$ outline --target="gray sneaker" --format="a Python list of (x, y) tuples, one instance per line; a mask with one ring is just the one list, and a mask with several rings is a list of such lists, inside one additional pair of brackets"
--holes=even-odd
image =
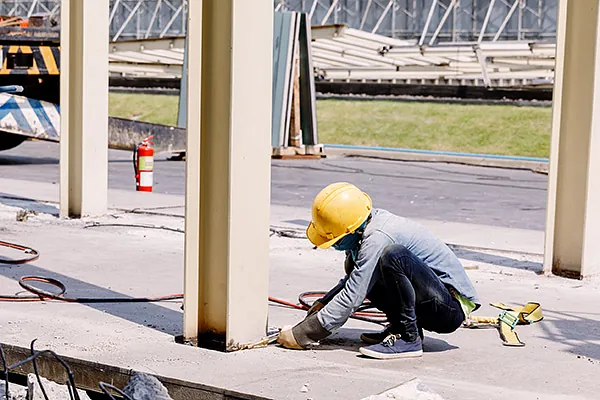
[[(377, 332), (366, 332), (361, 334), (360, 338), (364, 343), (369, 344), (376, 344), (380, 343), (384, 340), (391, 334), (390, 329), (390, 324), (383, 331)], [(419, 327), (418, 330), (419, 336), (423, 342), (424, 336), (423, 329)]]
[(422, 342), (420, 336), (413, 342), (406, 342), (398, 335), (389, 335), (384, 341), (378, 344), (360, 348), (359, 352), (365, 356), (377, 359), (391, 359), (408, 358), (421, 357), (423, 353), (422, 348)]

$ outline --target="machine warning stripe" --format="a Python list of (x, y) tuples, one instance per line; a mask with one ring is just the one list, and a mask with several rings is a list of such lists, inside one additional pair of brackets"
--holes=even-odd
[(3, 54), (2, 61), (2, 65), (0, 65), (0, 75), (6, 75), (10, 73), (10, 70), (7, 69), (7, 53), (8, 55), (9, 46), (7, 45), (3, 45), (1, 50)]
[[(0, 75), (14, 74), (15, 75), (60, 75), (60, 51), (59, 47), (51, 46), (28, 46), (4, 45), (2, 48), (3, 55), (2, 60), (2, 64), (0, 67)], [(33, 66), (29, 68), (22, 68), (8, 69), (8, 54), (20, 54), (18, 53), (28, 54), (32, 54), (33, 58)]]
[(16, 95), (0, 93), (0, 131), (8, 132), (25, 136), (49, 140), (58, 140), (60, 133), (60, 112), (58, 106), (51, 103)]
[(41, 55), (42, 55), (45, 65), (47, 73), (54, 75), (54, 74), (58, 75), (59, 71), (54, 54), (51, 47), (41, 46), (39, 49)]
[(50, 49), (57, 68), (57, 72), (56, 72), (58, 75), (60, 68), (60, 47), (57, 47), (51, 46)]
[[(41, 48), (35, 48), (33, 52), (34, 60), (34, 68), (31, 69), (29, 74), (32, 74), (49, 73), (45, 59), (42, 52), (41, 53)], [(37, 65), (37, 73), (35, 73), (31, 72), (32, 71), (34, 70)]]
[(57, 137), (58, 134), (55, 128), (44, 107), (40, 105), (39, 101), (32, 99), (28, 99), (31, 108), (34, 112), (42, 126), (42, 128), (46, 131), (46, 135), (50, 137)]
[[(28, 46), (24, 45), (22, 46), (10, 46), (12, 47), (16, 47), (15, 51), (13, 52), (27, 54), (31, 54), (32, 53), (32, 49), (31, 46)], [(14, 51), (10, 51), (12, 52)]]
[[(32, 131), (32, 128), (20, 107), (17, 101), (17, 97), (9, 97), (6, 95), (2, 95), (4, 96), (0, 96), (0, 101), (4, 103), (0, 107), (0, 127), (5, 129), (5, 125), (9, 125), (14, 124), (19, 128), (25, 132), (29, 132)], [(9, 129), (10, 132), (13, 129)]]

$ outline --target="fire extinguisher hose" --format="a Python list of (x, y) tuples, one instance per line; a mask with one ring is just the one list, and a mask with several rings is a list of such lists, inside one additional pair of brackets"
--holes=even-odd
[(134, 172), (134, 176), (137, 178), (139, 172), (138, 167), (138, 162), (137, 155), (140, 144), (136, 144), (133, 151), (133, 160)]

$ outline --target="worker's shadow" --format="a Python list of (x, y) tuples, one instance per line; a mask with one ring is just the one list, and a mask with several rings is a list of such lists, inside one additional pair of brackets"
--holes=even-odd
[[(358, 352), (360, 347), (369, 346), (360, 340), (360, 334), (367, 331), (365, 329), (347, 328), (342, 328), (329, 337), (321, 341), (319, 346), (315, 349), (322, 350), (346, 350), (354, 352)], [(427, 353), (432, 353), (443, 352), (451, 350), (458, 349), (458, 347), (450, 344), (443, 340), (429, 336), (428, 337), (426, 331), (423, 346), (423, 351)]]

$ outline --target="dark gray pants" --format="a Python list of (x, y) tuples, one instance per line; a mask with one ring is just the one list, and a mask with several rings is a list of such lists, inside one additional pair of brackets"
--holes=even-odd
[(367, 297), (378, 308), (386, 314), (391, 326), (391, 333), (400, 334), (405, 340), (416, 340), (419, 328), (438, 333), (451, 333), (460, 327), (465, 318), (460, 304), (441, 281), (431, 268), (402, 245), (389, 245), (384, 250), (378, 262), (378, 267), (381, 273), (381, 279), (369, 293)]

